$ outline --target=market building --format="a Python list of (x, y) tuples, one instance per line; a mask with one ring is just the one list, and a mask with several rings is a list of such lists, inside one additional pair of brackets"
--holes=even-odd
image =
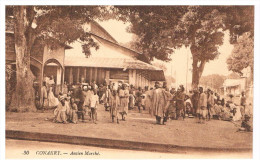
[[(35, 77), (36, 90), (40, 88), (45, 76), (53, 76), (56, 86), (56, 93), (62, 90), (64, 82), (68, 84), (76, 84), (84, 82), (88, 83), (95, 80), (97, 84), (115, 82), (125, 82), (136, 87), (153, 86), (155, 81), (165, 81), (164, 71), (144, 61), (142, 54), (120, 45), (108, 32), (96, 22), (92, 22), (86, 26), (88, 26), (88, 31), (91, 35), (94, 41), (98, 43), (99, 47), (98, 51), (91, 50), (91, 57), (79, 57), (67, 56), (66, 50), (73, 49), (71, 46), (65, 44), (61, 44), (54, 50), (47, 46), (43, 46), (36, 41), (31, 53), (31, 69)], [(6, 66), (15, 72), (15, 59), (14, 32), (12, 22), (12, 18), (6, 18)]]

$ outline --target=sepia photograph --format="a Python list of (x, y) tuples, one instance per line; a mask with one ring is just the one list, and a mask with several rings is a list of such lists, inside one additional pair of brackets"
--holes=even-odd
[(5, 113), (5, 159), (94, 159), (216, 159), (253, 159), (254, 79), (254, 61), (255, 5), (88, 5), (46, 5), (5, 5)]

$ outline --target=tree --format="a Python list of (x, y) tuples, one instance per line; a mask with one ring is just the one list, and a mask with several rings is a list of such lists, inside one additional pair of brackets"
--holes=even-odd
[(219, 55), (218, 48), (223, 42), (223, 35), (222, 28), (224, 28), (224, 20), (225, 16), (216, 9), (218, 7), (204, 6), (148, 6), (144, 7), (135, 6), (117, 7), (119, 14), (119, 19), (128, 20), (132, 25), (129, 29), (129, 31), (139, 36), (139, 40), (136, 45), (143, 49), (141, 50), (150, 62), (155, 58), (165, 61), (171, 60), (170, 55), (175, 52), (173, 50), (182, 46), (189, 47), (191, 51), (193, 59), (193, 65), (192, 84), (193, 88), (197, 87), (206, 62), (213, 60)]
[(217, 74), (211, 74), (213, 75), (203, 76), (202, 76), (200, 80), (200, 84), (211, 88), (212, 89), (219, 90), (223, 85), (225, 78), (225, 76)]
[(147, 60), (151, 61), (155, 58), (165, 61), (171, 60), (170, 57), (174, 50), (183, 46), (190, 48), (193, 60), (192, 83), (193, 88), (197, 88), (203, 71), (206, 63), (217, 58), (219, 54), (218, 49), (223, 43), (224, 31), (229, 29), (230, 35), (230, 42), (236, 44), (237, 36), (249, 31), (253, 31), (254, 25), (254, 6), (115, 6), (115, 9), (118, 14), (117, 18), (121, 20), (131, 22), (132, 26), (129, 27), (129, 32), (136, 34), (139, 38), (136, 44), (137, 48), (141, 48), (141, 50), (144, 54)]
[(254, 61), (254, 41), (250, 35), (250, 32), (247, 32), (243, 34), (243, 35), (239, 37), (236, 44), (234, 44), (234, 47), (231, 54), (227, 60), (228, 68), (228, 69), (241, 75), (243, 74), (242, 71), (244, 69), (248, 67), (250, 67), (251, 73), (251, 75), (253, 75)]
[(246, 6), (240, 7), (234, 6), (231, 6), (227, 7), (222, 7), (222, 11), (227, 13), (228, 15), (225, 21), (225, 25), (226, 27), (230, 32), (230, 43), (234, 45), (234, 49), (233, 49), (231, 54), (227, 60), (228, 68), (232, 71), (238, 73), (242, 76), (242, 70), (248, 67), (250, 67), (251, 71), (251, 75), (253, 75), (254, 45), (254, 6)]
[(97, 44), (94, 42), (89, 33), (84, 32), (83, 25), (84, 24), (100, 17), (105, 17), (105, 7), (99, 6), (90, 6), (86, 7), (80, 6), (7, 6), (6, 9), (6, 16), (14, 16), (14, 29), (16, 60), (16, 82), (15, 91), (12, 96), (11, 106), (9, 106), (9, 110), (14, 111), (32, 111), (36, 110), (34, 102), (33, 75), (30, 69), (30, 54), (36, 41), (40, 42), (44, 45), (54, 48), (61, 44), (71, 43), (77, 40), (81, 40), (83, 50), (86, 55), (90, 55), (90, 47), (98, 48)]

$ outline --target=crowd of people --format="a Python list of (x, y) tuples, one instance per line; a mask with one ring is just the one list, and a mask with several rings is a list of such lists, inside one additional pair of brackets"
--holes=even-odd
[(56, 108), (54, 112), (55, 117), (54, 122), (67, 123), (69, 122), (76, 123), (80, 120), (84, 120), (88, 119), (96, 123), (97, 119), (97, 110), (98, 104), (104, 105), (106, 111), (110, 111), (110, 121), (119, 123), (119, 120), (125, 121), (129, 110), (137, 108), (138, 112), (143, 112), (143, 110), (147, 110), (150, 115), (154, 116), (157, 124), (165, 124), (169, 120), (175, 120), (189, 118), (196, 118), (198, 123), (204, 123), (212, 119), (231, 121), (241, 121), (241, 130), (252, 131), (252, 124), (248, 123), (252, 120), (252, 111), (251, 106), (246, 103), (246, 97), (243, 91), (240, 98), (240, 105), (233, 102), (232, 95), (230, 95), (228, 100), (220, 97), (217, 93), (210, 89), (205, 90), (201, 87), (190, 91), (186, 94), (184, 86), (180, 85), (177, 90), (174, 88), (168, 89), (165, 82), (162, 84), (156, 81), (154, 88), (150, 88), (147, 86), (143, 88), (140, 87), (136, 88), (132, 85), (125, 83), (112, 83), (108, 84), (104, 83), (98, 86), (94, 80), (91, 84), (86, 83), (70, 86), (65, 85), (65, 86), (59, 96), (55, 97), (52, 92), (52, 84), (47, 87), (46, 82), (43, 83), (43, 87), (41, 93), (43, 98), (41, 103), (43, 107), (46, 98), (51, 106), (52, 105)]

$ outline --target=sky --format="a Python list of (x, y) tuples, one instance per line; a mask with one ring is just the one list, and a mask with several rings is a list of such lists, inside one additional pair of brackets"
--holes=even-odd
[[(174, 54), (171, 55), (171, 62), (165, 62), (158, 60), (156, 60), (153, 62), (162, 63), (168, 68), (164, 75), (169, 75), (173, 76), (176, 80), (175, 87), (181, 84), (186, 85), (186, 79), (187, 83), (191, 83), (192, 75), (192, 59), (190, 49), (183, 47), (179, 49), (176, 49)], [(219, 51), (221, 54), (214, 60), (206, 63), (202, 76), (213, 74), (227, 75), (231, 73), (227, 67), (226, 60), (231, 53), (233, 46), (229, 42), (229, 36), (228, 32), (225, 32), (224, 41), (223, 45), (219, 47)], [(133, 34), (126, 32), (127, 28), (130, 24), (115, 20), (107, 20), (109, 21), (98, 22), (110, 35), (120, 43), (126, 43), (132, 41)], [(71, 44), (74, 49), (66, 51), (71, 53), (74, 52), (81, 53), (75, 56), (82, 56), (83, 58), (84, 54), (82, 54), (80, 44)], [(76, 54), (69, 54), (74, 56)]]

